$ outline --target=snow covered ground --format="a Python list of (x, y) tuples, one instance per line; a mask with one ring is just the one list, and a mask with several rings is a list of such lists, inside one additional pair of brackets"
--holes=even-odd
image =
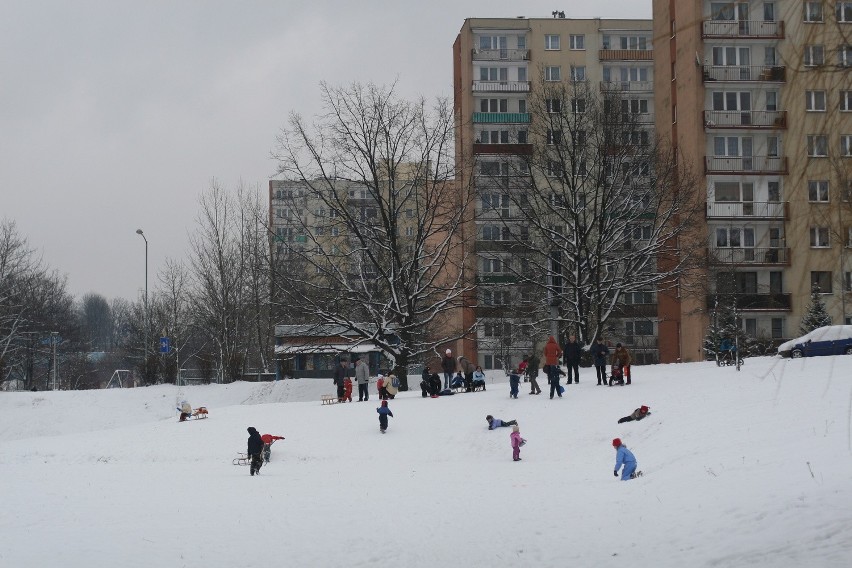
[[(794, 359), (749, 359), (741, 372), (707, 363), (636, 367), (631, 387), (596, 387), (593, 369), (581, 369), (581, 384), (569, 386), (563, 400), (528, 395), (523, 383), (519, 400), (509, 399), (506, 377), (492, 376), (486, 392), (423, 400), (417, 392), (402, 393), (389, 403), (394, 414), (387, 435), (379, 434), (374, 384), (370, 402), (321, 406), (319, 396), (333, 391), (330, 379), (185, 387), (164, 386), (122, 390), (0, 394), (0, 567), (196, 567), (219, 568), (286, 566), (595, 566), (695, 567), (700, 566), (849, 566), (852, 548), (852, 357)], [(287, 437), (273, 446), (272, 460), (256, 478), (230, 461), (245, 448), (248, 426)], [(621, 437), (637, 458), (644, 477), (624, 483), (613, 477), (613, 437)], [(485, 414), (518, 421), (527, 443), (518, 462), (512, 462), (508, 429), (486, 430)], [(174, 407), (181, 397), (211, 410), (208, 420), (178, 423)], [(615, 421), (645, 403), (653, 414), (643, 421), (618, 425)]]

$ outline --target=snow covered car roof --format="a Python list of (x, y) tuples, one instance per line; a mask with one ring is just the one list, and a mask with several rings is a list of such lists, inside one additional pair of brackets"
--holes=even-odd
[(818, 328), (798, 338), (790, 340), (778, 346), (778, 353), (787, 352), (791, 351), (796, 345), (809, 341), (831, 341), (848, 338), (852, 338), (852, 325), (833, 325)]

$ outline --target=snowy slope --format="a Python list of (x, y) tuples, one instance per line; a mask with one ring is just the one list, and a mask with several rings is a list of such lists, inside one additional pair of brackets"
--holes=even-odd
[[(319, 395), (333, 392), (330, 380), (75, 392), (0, 393), (0, 566), (130, 567), (407, 566), (621, 566), (631, 563), (659, 567), (710, 566), (847, 566), (852, 552), (852, 377), (847, 356), (795, 360), (749, 359), (741, 372), (707, 363), (635, 367), (632, 387), (597, 387), (590, 369), (581, 369), (581, 384), (568, 387), (565, 398), (551, 401), (545, 394), (510, 400), (505, 377), (493, 376), (486, 392), (423, 400), (417, 392), (402, 393), (389, 403), (395, 415), (385, 436), (378, 433), (375, 393), (368, 403), (320, 406)], [(272, 461), (255, 479), (230, 460), (245, 447), (247, 425), (288, 438), (274, 445)], [(645, 476), (627, 483), (612, 475), (615, 453), (609, 441), (618, 435), (634, 451)], [(521, 462), (512, 462), (507, 429), (487, 432), (485, 414), (517, 419), (526, 440)], [(178, 424), (173, 406), (181, 397), (210, 409), (210, 419)], [(618, 425), (617, 420), (643, 403), (654, 413), (642, 422)]]

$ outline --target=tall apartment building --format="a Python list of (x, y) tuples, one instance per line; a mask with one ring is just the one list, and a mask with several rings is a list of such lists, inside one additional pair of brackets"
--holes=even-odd
[[(472, 18), (465, 21), (453, 46), (454, 76), (454, 102), (457, 122), (456, 155), (462, 171), (462, 188), (473, 181), (478, 201), (470, 232), (475, 232), (474, 255), (468, 271), (476, 275), (477, 291), (474, 306), (477, 322), (478, 361), (485, 369), (515, 365), (546, 337), (525, 326), (524, 310), (532, 292), (513, 285), (508, 263), (516, 261), (505, 243), (509, 221), (521, 217), (516, 202), (508, 198), (499, 178), (517, 170), (511, 162), (531, 153), (530, 124), (534, 121), (529, 102), (538, 84), (580, 84), (602, 92), (614, 90), (622, 95), (626, 109), (637, 116), (647, 135), (653, 137), (654, 79), (651, 20), (582, 20), (558, 18)], [(642, 362), (656, 362), (656, 317), (619, 322), (618, 337), (630, 342), (643, 336), (653, 348), (640, 351)], [(636, 295), (648, 314), (656, 316), (655, 293)]]
[(696, 230), (707, 234), (707, 289), (704, 293), (660, 298), (660, 312), (667, 324), (660, 326), (660, 343), (674, 347), (661, 355), (662, 361), (703, 359), (702, 342), (712, 315), (714, 293), (724, 274), (733, 278), (744, 330), (752, 336), (779, 340), (797, 336), (801, 319), (809, 305), (812, 286), (818, 285), (833, 323), (849, 323), (852, 312), (852, 210), (850, 200), (852, 159), (852, 1), (811, 1), (789, 0), (722, 2), (707, 0), (653, 0), (656, 132), (669, 138), (688, 164), (697, 169), (706, 182), (706, 219)]

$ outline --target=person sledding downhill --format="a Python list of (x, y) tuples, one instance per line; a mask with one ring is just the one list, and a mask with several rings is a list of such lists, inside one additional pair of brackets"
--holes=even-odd
[(388, 416), (393, 417), (393, 414), (390, 410), (388, 406), (387, 400), (383, 400), (380, 407), (376, 409), (379, 415), (380, 429), (381, 433), (385, 433), (388, 427)]
[(623, 423), (631, 421), (638, 421), (643, 419), (651, 414), (650, 407), (644, 405), (639, 408), (635, 409), (633, 413), (618, 420), (618, 423)]
[(250, 435), (247, 444), (247, 454), (251, 461), (250, 464), (250, 475), (254, 476), (260, 469), (263, 463), (262, 455), (264, 443), (260, 434), (254, 427), (249, 427), (247, 430)]
[(612, 442), (613, 447), (617, 450), (616, 461), (614, 471), (614, 476), (618, 478), (618, 470), (623, 467), (621, 475), (621, 480), (626, 480), (633, 479), (642, 475), (642, 471), (637, 471), (637, 463), (635, 457), (631, 451), (621, 442), (620, 438), (615, 438)]

